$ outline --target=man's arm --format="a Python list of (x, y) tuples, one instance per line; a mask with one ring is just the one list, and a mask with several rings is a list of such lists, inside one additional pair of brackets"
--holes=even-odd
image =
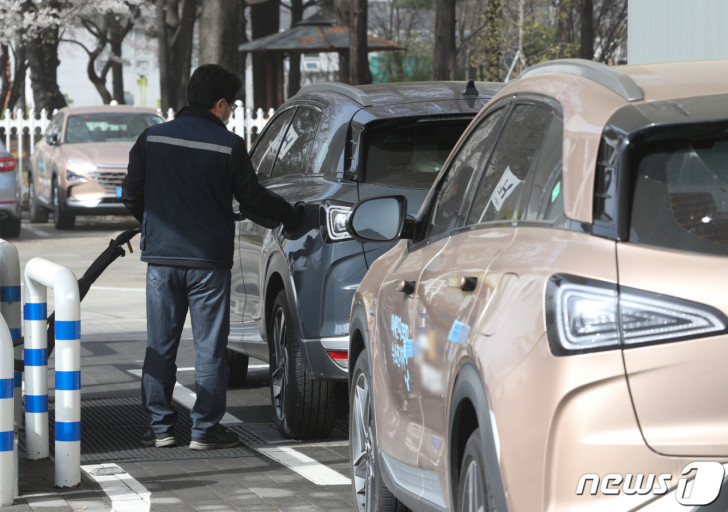
[(276, 194), (269, 191), (259, 184), (256, 174), (242, 138), (238, 138), (233, 150), (231, 157), (230, 181), (234, 195), (240, 204), (241, 211), (253, 221), (270, 228), (272, 224), (260, 222), (261, 219), (277, 223), (282, 222), (287, 229), (294, 228), (293, 224), (297, 224), (300, 216), (296, 214), (292, 205)]
[(145, 145), (147, 132), (145, 130), (139, 137), (129, 153), (129, 158), (128, 171), (122, 185), (122, 201), (136, 219), (142, 224), (144, 209), (144, 199), (145, 177), (146, 172), (145, 165)]

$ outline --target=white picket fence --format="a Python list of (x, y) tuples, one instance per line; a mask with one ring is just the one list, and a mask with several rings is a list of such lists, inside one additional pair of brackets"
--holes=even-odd
[[(55, 111), (50, 115), (45, 108), (38, 115), (32, 108), (26, 118), (17, 110), (13, 112), (6, 109), (0, 120), (0, 131), (5, 142), (5, 146), (8, 150), (17, 148), (17, 152), (13, 151), (18, 156), (18, 169), (24, 169), (24, 160), (31, 156), (37, 140), (44, 135), (51, 118)], [(266, 113), (261, 109), (242, 108), (242, 102), (238, 100), (231, 116), (227, 123), (228, 129), (244, 138), (249, 151), (252, 142), (274, 112), (272, 108)], [(174, 109), (169, 109), (166, 116), (159, 110), (160, 115), (168, 121), (174, 118)], [(11, 145), (12, 141), (17, 141), (16, 148)], [(23, 146), (28, 143), (27, 153)], [(24, 137), (18, 137), (19, 132)]]

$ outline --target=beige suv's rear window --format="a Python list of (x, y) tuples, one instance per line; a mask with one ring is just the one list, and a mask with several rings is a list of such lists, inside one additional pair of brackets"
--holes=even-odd
[(630, 241), (674, 249), (711, 254), (728, 254), (728, 137), (719, 139), (663, 142), (648, 149), (638, 161), (632, 213)]

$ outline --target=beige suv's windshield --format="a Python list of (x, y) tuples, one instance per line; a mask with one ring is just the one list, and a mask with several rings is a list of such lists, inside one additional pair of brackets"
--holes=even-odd
[(73, 115), (69, 117), (66, 127), (65, 138), (66, 143), (112, 142), (123, 141), (134, 141), (147, 127), (164, 122), (161, 117), (153, 114), (121, 113), (116, 114), (110, 113), (88, 113), (90, 114)]

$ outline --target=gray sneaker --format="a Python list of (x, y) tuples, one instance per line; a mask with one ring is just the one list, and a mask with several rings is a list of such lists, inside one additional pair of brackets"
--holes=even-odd
[(147, 432), (142, 436), (141, 443), (143, 446), (147, 446), (166, 447), (173, 446), (177, 444), (177, 440), (174, 436), (172, 431), (168, 431), (164, 433), (156, 434), (152, 430), (147, 430)]
[(214, 437), (207, 439), (192, 439), (189, 446), (189, 449), (194, 450), (210, 450), (224, 448), (229, 448), (239, 445), (239, 440), (238, 435), (224, 427), (221, 426)]

